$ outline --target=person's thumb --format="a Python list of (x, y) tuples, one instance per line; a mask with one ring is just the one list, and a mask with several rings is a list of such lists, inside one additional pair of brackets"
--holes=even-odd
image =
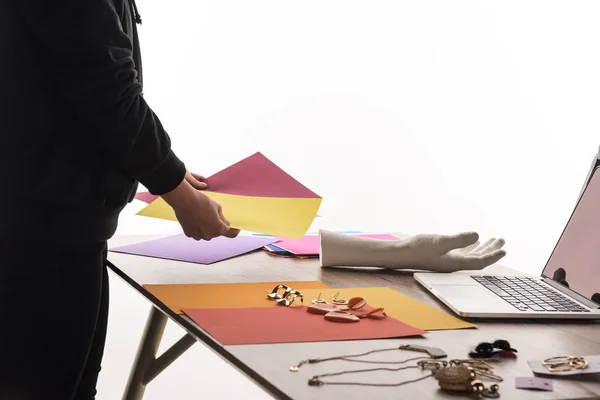
[(233, 238), (237, 237), (241, 230), (233, 228), (228, 228), (226, 232), (222, 235), (229, 238)]
[(230, 226), (230, 222), (224, 215), (221, 207), (218, 208), (218, 213), (219, 217), (227, 226), (228, 227)]
[(459, 234), (444, 236), (440, 236), (438, 243), (438, 248), (442, 253), (446, 253), (452, 250), (464, 248), (469, 246), (475, 243), (479, 240), (479, 235), (475, 232), (464, 232)]

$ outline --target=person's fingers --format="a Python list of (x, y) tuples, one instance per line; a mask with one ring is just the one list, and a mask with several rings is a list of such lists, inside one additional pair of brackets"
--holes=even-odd
[(480, 245), (480, 242), (478, 240), (477, 242), (469, 246), (459, 249), (460, 252), (464, 254), (469, 253), (475, 249)]
[(494, 264), (507, 255), (505, 249), (499, 249), (482, 255), (473, 255), (469, 254), (464, 257), (464, 269), (475, 270), (479, 270)]
[(226, 232), (222, 235), (229, 238), (234, 238), (238, 236), (241, 230), (233, 228), (228, 228)]
[(197, 232), (189, 235), (187, 236), (197, 241), (200, 241), (204, 239), (204, 237), (202, 233), (201, 232)]
[(192, 173), (188, 171), (186, 174), (186, 179), (195, 189), (200, 190), (207, 188), (207, 184), (197, 177), (203, 178), (202, 176)]
[(222, 209), (223, 208), (219, 205), (217, 209), (217, 210), (219, 217), (223, 223), (225, 223), (227, 226), (228, 227), (230, 226), (230, 222), (224, 215)]
[(182, 225), (183, 230), (186, 237), (196, 240), (201, 240), (202, 238), (201, 234), (199, 232), (195, 232), (188, 229), (184, 226)]
[(494, 239), (489, 243), (487, 245), (475, 250), (472, 254), (484, 255), (485, 254), (490, 253), (494, 251), (502, 248), (505, 244), (505, 240), (501, 238), (497, 239)]
[(477, 242), (480, 236), (475, 232), (464, 232), (458, 234), (446, 236), (441, 236), (437, 241), (438, 248), (442, 253), (446, 253), (452, 250), (464, 248), (469, 246)]
[(206, 179), (207, 178), (199, 174), (192, 172), (191, 171), (191, 175), (196, 179), (199, 181), (204, 182)]

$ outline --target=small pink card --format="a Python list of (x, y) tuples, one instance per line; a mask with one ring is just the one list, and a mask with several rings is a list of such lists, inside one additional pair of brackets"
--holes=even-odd
[(549, 379), (536, 377), (516, 377), (515, 382), (515, 387), (519, 389), (526, 389), (548, 391), (553, 391), (553, 381)]

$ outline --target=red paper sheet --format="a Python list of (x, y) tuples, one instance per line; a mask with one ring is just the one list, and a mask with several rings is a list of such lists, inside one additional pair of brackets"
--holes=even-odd
[[(287, 251), (296, 255), (318, 255), (320, 250), (319, 235), (306, 235), (301, 238), (296, 240), (290, 239), (284, 239), (274, 243), (275, 246)], [(381, 240), (398, 240), (398, 238), (389, 234), (354, 234), (350, 236), (356, 236)]]
[(259, 152), (211, 176), (205, 180), (208, 186), (206, 190), (218, 193), (236, 195), (261, 197), (306, 198), (321, 198), (319, 196), (307, 188), (284, 171)]
[(211, 308), (183, 309), (184, 313), (188, 315), (191, 319), (223, 345), (288, 343), (353, 340), (395, 338), (422, 335), (426, 332), (403, 323), (391, 317), (380, 319), (365, 318), (355, 323), (343, 323), (327, 321), (323, 316), (306, 312), (306, 307), (289, 307), (275, 306), (262, 308), (241, 308), (218, 309)]

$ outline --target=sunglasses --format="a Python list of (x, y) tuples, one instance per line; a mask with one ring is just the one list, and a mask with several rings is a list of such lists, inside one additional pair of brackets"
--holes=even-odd
[(513, 348), (507, 340), (499, 339), (492, 343), (486, 342), (479, 343), (469, 354), (472, 358), (487, 358), (492, 357), (496, 355), (513, 355), (518, 352), (517, 349)]

